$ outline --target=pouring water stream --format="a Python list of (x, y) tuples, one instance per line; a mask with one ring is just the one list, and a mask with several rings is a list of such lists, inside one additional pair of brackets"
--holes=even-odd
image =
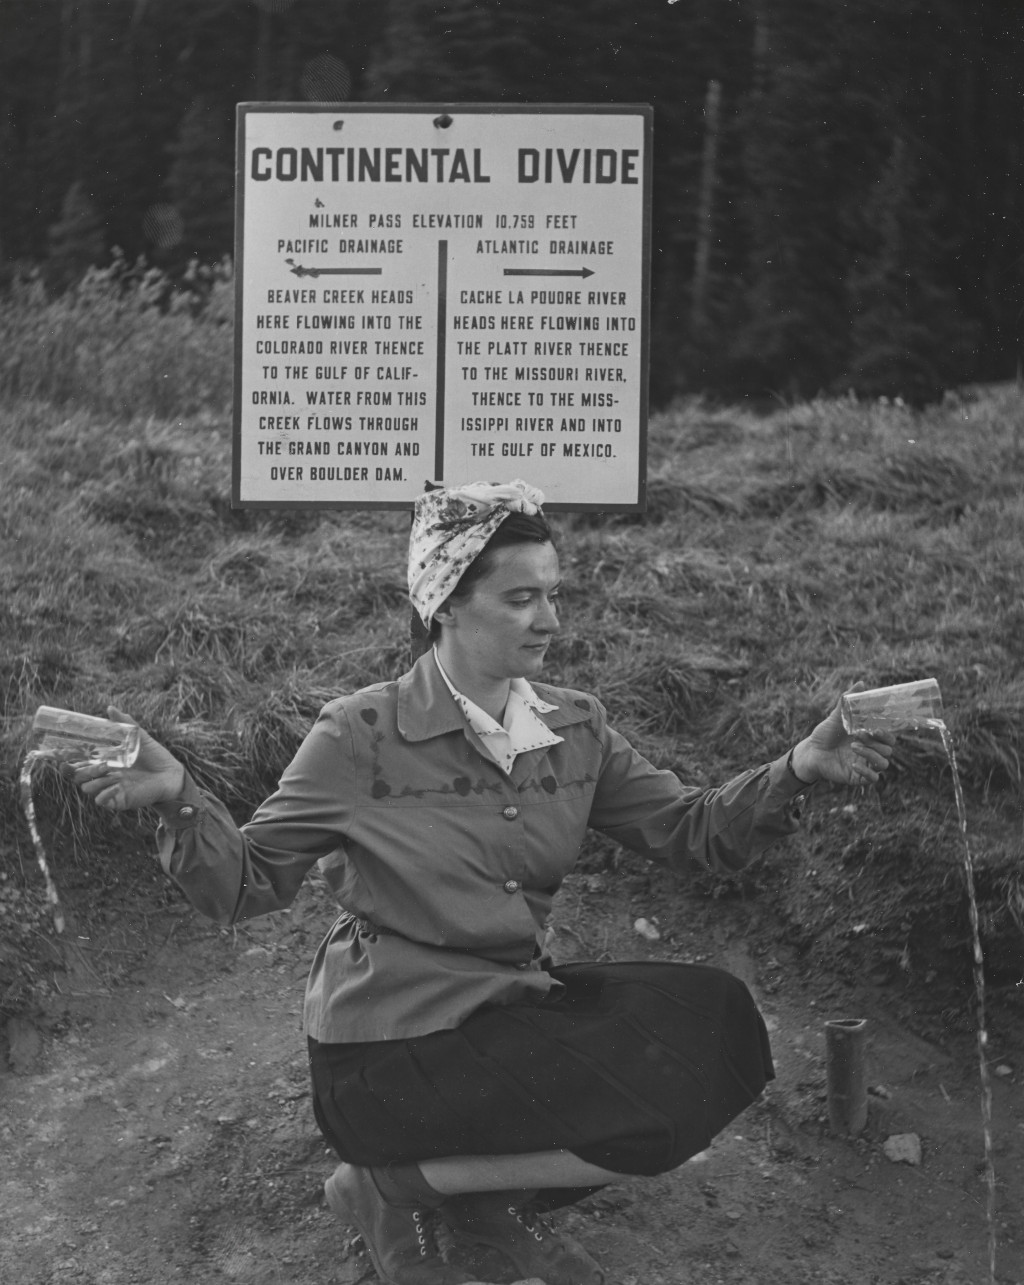
[(952, 777), (961, 839), (961, 858), (968, 901), (973, 951), (973, 970), (987, 1196), (986, 1207), (988, 1233), (989, 1285), (996, 1285), (996, 1246), (995, 1213), (996, 1183), (993, 1158), (992, 1121), (992, 1094), (987, 1053), (988, 1041), (984, 963), (974, 875), (974, 864), (969, 842), (965, 802), (951, 732), (944, 720), (941, 694), (936, 679), (930, 678), (888, 687), (844, 693), (841, 704), (844, 727), (849, 734), (896, 733), (911, 729), (931, 729), (939, 732)]
[(104, 762), (113, 767), (129, 767), (139, 753), (141, 733), (137, 726), (82, 714), (56, 707), (40, 706), (33, 719), (30, 747), (23, 760), (19, 781), (22, 806), (44, 882), (47, 899), (51, 906), (56, 933), (63, 934), (65, 921), (56, 885), (51, 873), (37, 820), (33, 790), (33, 773), (39, 764), (45, 762)]
[(974, 865), (969, 843), (965, 802), (951, 732), (942, 719), (928, 720), (928, 725), (939, 731), (952, 775), (961, 839), (961, 850), (973, 943), (973, 971), (976, 1006), (977, 1046), (980, 1078), (986, 1186), (987, 1190), (986, 1211), (988, 1230), (989, 1283), (996, 1285), (996, 1242), (995, 1219), (996, 1184), (993, 1156), (992, 1121), (992, 1092), (987, 1053), (988, 1041), (984, 963), (974, 876)]
[(47, 750), (30, 750), (24, 757), (19, 780), (22, 807), (30, 832), (38, 864), (43, 875), (47, 899), (51, 907), (56, 933), (63, 934), (65, 927), (65, 921), (57, 888), (50, 871), (42, 838), (38, 827), (33, 792), (33, 771), (36, 765), (53, 757)]

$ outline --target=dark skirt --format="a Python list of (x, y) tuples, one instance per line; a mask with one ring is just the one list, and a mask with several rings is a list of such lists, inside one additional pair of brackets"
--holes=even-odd
[(715, 1135), (757, 1098), (774, 1074), (766, 1028), (745, 985), (728, 973), (712, 967), (652, 962), (572, 964), (550, 970), (566, 989), (540, 1003), (483, 1007), (456, 1028), (407, 1039), (346, 1044), (310, 1043), (314, 1109), (321, 1132), (343, 1160), (365, 1167), (458, 1155), (498, 1155), (566, 1149), (592, 1164), (623, 1174), (657, 1174), (674, 1168), (707, 1147)]

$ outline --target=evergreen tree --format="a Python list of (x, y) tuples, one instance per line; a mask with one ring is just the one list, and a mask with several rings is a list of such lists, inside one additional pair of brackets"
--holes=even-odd
[(851, 64), (853, 18), (845, 7), (837, 11), (831, 0), (778, 0), (770, 6), (759, 0), (755, 75), (743, 122), (746, 217), (748, 221), (747, 319), (732, 350), (747, 385), (792, 396), (812, 394), (829, 382), (846, 357), (845, 250), (842, 237), (842, 210), (857, 177), (849, 161), (858, 139), (847, 108), (857, 91), (858, 68)]
[(105, 246), (102, 220), (96, 203), (88, 193), (83, 182), (77, 179), (70, 187), (63, 202), (60, 217), (51, 227), (48, 234), (48, 251), (45, 275), (48, 287), (55, 292), (61, 292), (78, 282), (89, 268), (98, 264), (104, 256)]
[(234, 203), (234, 179), (229, 124), (223, 118), (223, 111), (204, 98), (199, 98), (184, 115), (176, 140), (169, 149), (172, 160), (166, 183), (167, 194), (181, 221), (183, 237), (177, 248), (180, 255), (208, 262), (221, 258), (232, 243)]
[(427, 0), (408, 0), (402, 5), (389, 6), (380, 44), (374, 52), (367, 85), (369, 99), (416, 102), (474, 102), (501, 101), (521, 94), (534, 53), (531, 40), (534, 0), (518, 0), (499, 6), (477, 0), (449, 0), (441, 5)]
[(53, 1), (13, 8), (10, 0), (0, 0), (0, 195), (0, 241), (6, 259), (41, 259), (46, 255), (46, 227), (57, 215), (69, 181), (56, 182), (51, 157), (47, 154), (46, 139), (54, 111), (60, 45), (59, 10)]
[[(668, 376), (659, 382), (664, 392), (703, 391), (724, 386), (730, 379), (730, 337), (735, 333), (741, 316), (746, 239), (743, 199), (746, 181), (742, 166), (742, 110), (752, 75), (753, 17), (742, 5), (706, 0), (688, 5), (675, 36), (676, 61), (689, 67), (688, 83), (676, 102), (667, 101), (656, 117), (656, 186), (665, 185), (655, 224), (661, 242), (660, 283), (655, 279), (653, 322), (655, 342), (663, 351)], [(718, 86), (717, 123), (712, 119), (708, 107), (712, 84)]]
[(977, 327), (963, 316), (956, 287), (942, 270), (941, 243), (935, 229), (940, 208), (938, 194), (927, 184), (906, 140), (897, 134), (882, 173), (864, 207), (866, 253), (853, 266), (848, 284), (853, 321), (850, 338), (851, 360), (844, 382), (861, 394), (900, 396), (914, 402), (925, 402), (941, 394), (950, 384), (952, 371), (960, 382), (972, 374), (978, 337)]
[(131, 41), (127, 5), (123, 1), (98, 7), (93, 13), (88, 38), (92, 47), (83, 72), (80, 96), (80, 117), (87, 126), (79, 143), (79, 172), (86, 180), (103, 218), (107, 248), (119, 247), (131, 258), (143, 251), (142, 211), (157, 197), (160, 174), (153, 164), (154, 144), (140, 120), (141, 89)]

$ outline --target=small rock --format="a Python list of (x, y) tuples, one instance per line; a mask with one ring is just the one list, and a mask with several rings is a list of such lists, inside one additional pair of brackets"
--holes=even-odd
[(914, 1166), (920, 1166), (922, 1158), (921, 1138), (915, 1133), (902, 1134), (892, 1135), (883, 1143), (883, 1151), (887, 1158), (895, 1163), (904, 1163)]
[(1001, 1064), (995, 1067), (994, 1072), (995, 1075), (1001, 1077), (1010, 1077), (1013, 1073), (1013, 1068), (1006, 1064)]
[(634, 930), (648, 941), (656, 941), (660, 940), (661, 936), (660, 932), (655, 925), (645, 918), (638, 918), (634, 924)]

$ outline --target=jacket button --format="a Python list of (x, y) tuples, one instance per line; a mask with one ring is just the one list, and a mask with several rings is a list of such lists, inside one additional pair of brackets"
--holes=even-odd
[(513, 894), (520, 890), (520, 882), (514, 879), (509, 879), (503, 883), (504, 891), (509, 894)]
[(519, 809), (513, 805), (508, 805), (503, 809), (502, 814), (505, 819), (510, 821), (516, 819)]

